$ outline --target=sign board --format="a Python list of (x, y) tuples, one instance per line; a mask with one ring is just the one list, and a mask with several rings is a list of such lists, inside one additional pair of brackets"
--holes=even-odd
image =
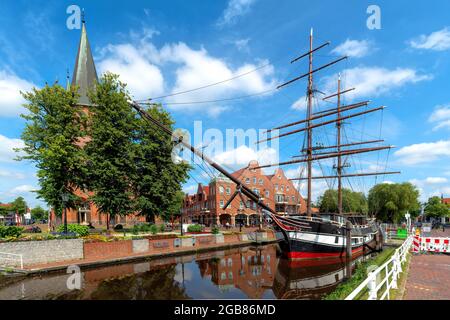
[(431, 223), (424, 223), (422, 226), (422, 232), (431, 232)]

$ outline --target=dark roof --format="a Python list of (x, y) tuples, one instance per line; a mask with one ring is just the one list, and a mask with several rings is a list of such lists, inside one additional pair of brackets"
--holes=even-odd
[(98, 80), (97, 74), (90, 46), (88, 39), (85, 24), (83, 21), (81, 35), (74, 71), (72, 79), (72, 86), (78, 86), (80, 95), (78, 103), (81, 105), (87, 106), (92, 105), (87, 95), (88, 91), (94, 88), (95, 84)]

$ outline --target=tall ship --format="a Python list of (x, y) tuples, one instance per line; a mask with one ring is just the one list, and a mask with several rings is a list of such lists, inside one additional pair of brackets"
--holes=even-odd
[[(267, 130), (267, 133), (277, 134), (257, 142), (259, 143), (303, 132), (303, 144), (300, 150), (300, 155), (293, 156), (293, 160), (257, 166), (255, 169), (298, 164), (305, 165), (299, 176), (290, 180), (305, 181), (307, 186), (306, 214), (281, 215), (265, 203), (261, 195), (256, 193), (235, 177), (222, 166), (183, 139), (183, 135), (178, 135), (155, 119), (145, 109), (146, 103), (133, 101), (131, 105), (144, 119), (172, 137), (173, 143), (189, 150), (203, 161), (228, 178), (238, 186), (224, 207), (228, 207), (236, 196), (250, 200), (257, 204), (255, 211), (269, 218), (280, 237), (280, 246), (284, 255), (290, 259), (326, 259), (330, 261), (350, 256), (356, 257), (366, 250), (375, 250), (380, 246), (381, 232), (375, 220), (363, 214), (348, 214), (343, 212), (343, 179), (348, 178), (396, 174), (401, 172), (360, 172), (351, 173), (344, 169), (350, 166), (347, 161), (351, 156), (366, 153), (392, 149), (392, 146), (379, 145), (385, 140), (351, 141), (344, 141), (343, 125), (346, 120), (383, 110), (386, 107), (367, 108), (361, 111), (355, 110), (370, 105), (370, 100), (345, 105), (341, 103), (343, 95), (356, 89), (354, 88), (341, 88), (341, 75), (336, 78), (336, 92), (327, 95), (316, 88), (314, 82), (314, 75), (319, 72), (348, 58), (346, 55), (319, 67), (313, 67), (313, 55), (331, 43), (327, 42), (316, 47), (313, 46), (313, 30), (311, 29), (309, 40), (309, 51), (293, 59), (291, 64), (308, 57), (309, 71), (280, 85), (276, 89), (281, 89), (301, 79), (307, 79), (306, 108), (306, 118)], [(321, 179), (337, 179), (337, 212), (323, 213), (314, 212), (312, 205), (312, 182)], [(325, 145), (319, 141), (315, 135), (316, 130), (331, 125), (336, 125), (335, 142)], [(313, 175), (313, 164), (328, 159), (334, 159), (333, 174), (319, 176)], [(331, 103), (334, 107), (324, 110), (314, 110), (313, 105), (319, 94), (322, 95), (321, 100)], [(284, 129), (299, 125), (300, 128), (285, 132)]]

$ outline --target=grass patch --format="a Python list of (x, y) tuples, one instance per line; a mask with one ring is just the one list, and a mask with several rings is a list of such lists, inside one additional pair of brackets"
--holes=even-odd
[[(367, 268), (373, 265), (380, 266), (386, 262), (393, 254), (395, 250), (394, 248), (386, 248), (376, 256), (369, 260), (362, 262), (358, 262), (353, 273), (351, 278), (338, 285), (334, 291), (322, 298), (325, 300), (343, 300), (364, 281), (367, 277)], [(358, 299), (364, 296), (364, 290), (362, 293), (354, 299)]]

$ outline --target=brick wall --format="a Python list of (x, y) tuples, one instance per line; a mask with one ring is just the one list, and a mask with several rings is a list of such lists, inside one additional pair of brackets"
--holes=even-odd
[(83, 259), (83, 239), (66, 239), (64, 240), (33, 241), (16, 242), (0, 243), (0, 252), (3, 253), (22, 254), (24, 265), (42, 264), (46, 263), (70, 260)]

